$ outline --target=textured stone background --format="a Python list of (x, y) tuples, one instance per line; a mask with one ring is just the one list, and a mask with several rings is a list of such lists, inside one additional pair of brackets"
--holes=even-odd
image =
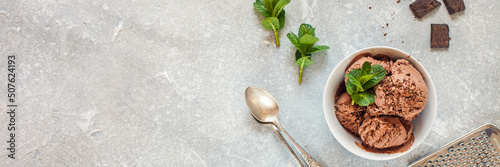
[[(500, 42), (500, 0), (465, 0), (466, 12), (450, 16), (443, 5), (422, 19), (415, 19), (408, 8), (410, 0), (371, 1), (367, 0), (294, 0), (286, 7), (287, 17), (285, 28), (280, 32), (282, 45), (278, 49), (274, 44), (274, 34), (260, 26), (261, 16), (253, 9), (252, 1), (216, 0), (191, 0), (181, 1), (165, 0), (99, 1), (89, 0), (75, 1), (65, 0), (33, 1), (1, 0), (0, 5), (0, 84), (6, 85), (7, 55), (17, 55), (17, 98), (19, 106), (16, 118), (17, 159), (7, 159), (7, 129), (8, 115), (2, 112), (0, 118), (0, 166), (297, 166), (295, 161), (270, 128), (261, 127), (252, 120), (244, 100), (244, 89), (250, 85), (262, 86), (274, 95), (280, 105), (280, 119), (283, 126), (313, 157), (326, 166), (405, 166), (411, 161), (485, 123), (500, 125), (500, 68), (499, 64)], [(401, 49), (418, 58), (431, 75), (437, 89), (438, 101), (438, 112), (434, 127), (424, 143), (407, 155), (391, 161), (370, 161), (356, 156), (342, 147), (329, 131), (322, 110), (322, 98), (324, 85), (328, 76), (337, 63), (356, 50), (375, 45), (389, 46)], [(313, 55), (314, 64), (305, 70), (302, 86), (297, 83), (298, 69), (294, 64), (294, 48), (286, 37), (286, 32), (298, 32), (298, 26), (304, 22), (313, 25), (320, 40), (318, 44), (331, 46), (330, 50)], [(447, 23), (450, 27), (450, 48), (446, 50), (430, 50), (430, 23)], [(6, 104), (6, 86), (2, 86), (2, 101)]]

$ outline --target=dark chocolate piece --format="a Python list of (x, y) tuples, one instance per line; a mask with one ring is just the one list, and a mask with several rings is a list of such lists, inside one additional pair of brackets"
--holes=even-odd
[(431, 48), (449, 48), (449, 40), (450, 42), (449, 33), (449, 28), (447, 24), (431, 24), (431, 43), (430, 41)]
[(441, 3), (436, 0), (417, 0), (411, 4), (409, 6), (413, 14), (418, 18), (422, 18), (422, 17), (430, 12), (441, 5)]
[(463, 11), (466, 9), (464, 4), (463, 0), (443, 0), (444, 3), (447, 9), (449, 14), (453, 14), (458, 12)]

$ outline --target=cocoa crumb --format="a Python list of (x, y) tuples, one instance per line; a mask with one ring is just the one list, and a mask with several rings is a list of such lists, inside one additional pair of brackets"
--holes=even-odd
[(386, 34), (388, 33), (384, 33), (384, 36), (388, 35)]
[(369, 7), (369, 9), (372, 9), (372, 7)]

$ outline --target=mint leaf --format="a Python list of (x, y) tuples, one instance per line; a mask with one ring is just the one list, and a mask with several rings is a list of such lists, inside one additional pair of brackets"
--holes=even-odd
[(300, 44), (299, 39), (296, 34), (295, 34), (292, 32), (291, 32), (287, 34), (287, 36), (290, 41), (295, 47), (300, 48)]
[(356, 69), (352, 69), (349, 73), (344, 75), (348, 79), (346, 85), (346, 89), (347, 93), (351, 96), (352, 100), (352, 106), (355, 103), (361, 106), (366, 106), (374, 102), (374, 94), (367, 90), (379, 82), (385, 77), (386, 73), (384, 69), (381, 65), (375, 65), (371, 66), (371, 64), (367, 61), (365, 61), (361, 68)]
[(276, 8), (276, 4), (280, 1), (278, 0), (269, 0), (271, 4), (273, 7), (273, 9)]
[(281, 10), (283, 11), (276, 17), (278, 18), (280, 27), (277, 29), (280, 30), (284, 27), (285, 21), (285, 10)]
[(296, 61), (296, 65), (298, 66), (302, 66), (300, 67), (306, 68), (311, 65), (314, 61), (309, 58), (310, 57), (304, 56), (306, 57), (302, 57)]
[(263, 4), (262, 0), (257, 0), (253, 3), (255, 9), (256, 8), (259, 12), (260, 13), (265, 17), (268, 18), (266, 17), (271, 17), (271, 13), (267, 10), (265, 5)]
[[(307, 54), (309, 49), (318, 41), (320, 40), (314, 36), (310, 34), (304, 34), (299, 40), (301, 46), (300, 48), (302, 52), (300, 53), (305, 54)], [(304, 52), (306, 53), (303, 53)]]
[(270, 18), (263, 19), (261, 22), (261, 23), (265, 29), (270, 30), (276, 30), (277, 27), (279, 27), (279, 20), (275, 17), (268, 17)]
[(348, 74), (346, 74), (344, 75), (348, 78), (347, 82), (351, 82), (352, 84), (356, 86), (355, 92), (359, 92), (364, 91), (363, 86), (361, 84), (355, 77)]
[(354, 102), (360, 106), (367, 106), (372, 103), (374, 102), (374, 94), (368, 91), (364, 91), (362, 92), (358, 93), (360, 94), (351, 95), (351, 98), (353, 101)]
[(361, 76), (358, 80), (361, 84), (362, 85), (364, 86), (373, 76), (371, 75), (363, 75), (365, 76)]
[(300, 39), (303, 35), (307, 34), (311, 34), (309, 35), (315, 36), (315, 27), (314, 29), (311, 25), (307, 24), (301, 24), (299, 29), (299, 33), (298, 35)]
[(349, 76), (350, 75), (356, 78), (357, 79), (359, 79), (361, 76), (361, 69), (353, 69), (349, 72)]
[(363, 76), (368, 75), (371, 73), (371, 64), (367, 61), (365, 61), (362, 65), (361, 71), (361, 75)]
[(300, 41), (300, 44), (305, 45), (313, 45), (318, 41), (320, 40), (316, 37), (310, 34), (306, 34), (302, 36), (299, 41)]
[(314, 46), (310, 48), (307, 52), (307, 54), (308, 54), (320, 51), (327, 50), (329, 49), (329, 47), (324, 45), (317, 45), (319, 46)]
[(272, 3), (270, 2), (274, 0), (263, 0), (263, 2), (268, 12), (269, 11), (272, 15), (272, 13), (274, 6), (275, 5), (270, 4)]
[(291, 0), (279, 0), (274, 7), (274, 9), (272, 15), (274, 16), (278, 16), (283, 9)]
[(370, 74), (371, 78), (365, 83), (364, 83), (363, 87), (365, 90), (370, 88), (374, 86), (378, 83), (385, 77), (386, 73), (385, 69), (380, 65), (374, 65), (371, 67), (371, 71), (372, 73)]
[(374, 65), (371, 67), (372, 75), (374, 75), (374, 78), (377, 78), (375, 79), (379, 81), (381, 80), (385, 77), (386, 73), (385, 68), (384, 70), (383, 66), (376, 64), (378, 65)]
[(357, 90), (356, 84), (355, 86), (351, 81), (350, 83), (349, 79), (346, 84), (346, 90), (348, 94), (352, 96), (353, 95), (358, 93)]

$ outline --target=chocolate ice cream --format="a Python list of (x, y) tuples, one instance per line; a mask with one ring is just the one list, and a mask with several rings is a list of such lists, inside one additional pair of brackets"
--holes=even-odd
[(370, 119), (366, 119), (360, 127), (359, 129), (359, 133), (363, 142), (364, 143), (355, 143), (359, 146), (365, 150), (370, 152), (381, 153), (395, 153), (407, 151), (410, 148), (414, 141), (414, 135), (410, 132), (412, 132), (413, 126), (410, 121), (405, 120), (401, 118), (389, 116), (383, 116), (379, 117), (371, 117)]
[(382, 149), (399, 146), (401, 145), (409, 139), (411, 134), (411, 127), (407, 130), (399, 118), (395, 117), (387, 116), (383, 116), (379, 117), (374, 117), (363, 121), (363, 122), (359, 129), (359, 134), (364, 144), (370, 147)]
[(393, 75), (386, 77), (374, 87), (375, 102), (368, 106), (368, 110), (367, 111), (370, 116), (389, 115), (396, 115), (410, 121), (419, 115), (425, 106), (427, 99), (427, 87), (421, 74), (405, 59), (398, 59), (390, 69)]
[(337, 118), (342, 126), (351, 133), (357, 136), (358, 134), (358, 129), (361, 124), (363, 120), (363, 107), (356, 105), (351, 105), (351, 97), (345, 92), (339, 96), (337, 100), (337, 102), (334, 106), (336, 112), (335, 113)]

